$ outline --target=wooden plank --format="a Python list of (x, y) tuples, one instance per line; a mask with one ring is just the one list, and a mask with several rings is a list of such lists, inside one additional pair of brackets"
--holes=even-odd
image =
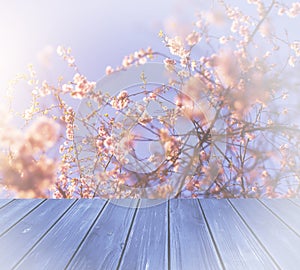
[(226, 269), (276, 269), (277, 267), (251, 232), (227, 200), (205, 199), (200, 201), (206, 218), (223, 262)]
[(298, 198), (294, 198), (292, 199), (288, 199), (291, 201), (295, 204), (299, 206), (300, 208), (300, 199)]
[(262, 199), (261, 202), (266, 205), (269, 209), (281, 219), (292, 229), (300, 236), (300, 207), (299, 207), (290, 201), (286, 199)]
[(299, 269), (300, 259), (299, 253), (300, 247), (300, 238), (292, 231), (270, 211), (257, 200), (253, 199), (242, 200), (232, 199), (230, 201), (234, 206), (259, 240), (264, 245), (268, 252), (282, 269), (297, 270)]
[(0, 209), (0, 236), (3, 234), (14, 225), (18, 222), (31, 211), (35, 208), (40, 204), (41, 204), (43, 200), (41, 199), (17, 199), (19, 200), (15, 200), (7, 205), (3, 208)]
[(28, 215), (20, 222), (16, 225), (4, 235), (0, 239), (0, 253), (1, 269), (12, 269), (24, 255), (30, 251), (30, 250), (38, 241), (55, 223), (61, 216), (71, 205), (75, 200), (47, 200), (47, 201), (34, 210)]
[(103, 200), (89, 200), (83, 199), (76, 202), (68, 211), (43, 238), (25, 258), (17, 265), (16, 269), (29, 269), (33, 270), (48, 269), (64, 269), (72, 256), (88, 232), (93, 223), (99, 214), (105, 203)]
[(166, 201), (154, 201), (143, 199), (140, 204), (135, 217), (132, 229), (125, 247), (124, 253), (121, 260), (119, 269), (155, 269), (153, 270), (162, 269), (168, 269), (168, 206)]
[(8, 204), (8, 203), (12, 201), (12, 199), (0, 199), (0, 208), (1, 208)]
[(198, 200), (194, 199), (175, 199), (170, 201), (170, 269), (222, 269), (222, 265), (216, 251), (206, 223), (199, 205)]
[(88, 270), (93, 269), (116, 269), (118, 265), (132, 221), (133, 216), (136, 210), (137, 200), (129, 200), (126, 204), (123, 199), (114, 203), (110, 202), (105, 208), (96, 222), (94, 226), (67, 268), (68, 269), (84, 269)]

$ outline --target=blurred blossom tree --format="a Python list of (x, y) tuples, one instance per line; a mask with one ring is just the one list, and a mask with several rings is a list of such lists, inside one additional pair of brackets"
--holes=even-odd
[[(148, 48), (142, 49), (124, 58), (120, 67), (106, 67), (106, 75), (116, 80), (118, 74), (150, 62), (160, 62), (168, 72), (169, 78), (168, 84), (150, 83), (147, 73), (140, 73), (140, 81), (119, 91), (116, 95), (99, 88), (95, 82), (90, 82), (79, 70), (69, 48), (58, 47), (57, 52), (74, 70), (74, 78), (68, 83), (61, 76), (55, 86), (39, 79), (31, 66), (28, 75), (18, 77), (16, 81), (26, 79), (32, 87), (32, 101), (30, 107), (23, 113), (24, 125), (22, 131), (13, 127), (3, 114), (0, 127), (1, 159), (0, 166), (1, 184), (4, 189), (18, 197), (100, 198), (157, 198), (184, 197), (193, 198), (206, 197), (227, 198), (244, 197), (299, 197), (300, 187), (300, 137), (298, 104), (300, 41), (292, 39), (289, 34), (300, 14), (300, 1), (288, 4), (278, 1), (247, 0), (249, 7), (254, 7), (251, 12), (243, 11), (237, 6), (232, 6), (225, 1), (219, 0), (217, 9), (199, 12), (192, 31), (185, 36), (170, 36), (161, 30), (159, 35), (168, 51), (167, 55)], [(69, 97), (81, 100), (85, 110), (77, 110), (68, 104)], [(39, 102), (47, 97), (53, 97), (54, 103), (44, 109)], [(281, 30), (281, 21), (292, 20)], [(145, 154), (145, 142), (151, 154)]]

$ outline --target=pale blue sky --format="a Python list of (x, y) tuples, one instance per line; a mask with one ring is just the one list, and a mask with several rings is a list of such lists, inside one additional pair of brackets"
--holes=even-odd
[(142, 1), (132, 0), (124, 1), (118, 0), (94, 1), (61, 1), (57, 0), (49, 1), (22, 1), (14, 0), (10, 1), (2, 1), (0, 5), (0, 34), (1, 38), (0, 47), (0, 88), (4, 87), (7, 80), (12, 78), (14, 74), (25, 71), (28, 63), (37, 64), (37, 53), (50, 44), (54, 49), (61, 44), (72, 47), (77, 60), (82, 72), (88, 75), (91, 79), (96, 80), (102, 76), (105, 66), (109, 64), (113, 66), (120, 63), (124, 55), (143, 47), (145, 48), (150, 45), (159, 49), (162, 45), (156, 34), (166, 21), (176, 17), (178, 21), (193, 21), (195, 4), (203, 1), (187, 0), (189, 1), (167, 0)]
[[(189, 25), (196, 20), (195, 12), (217, 5), (217, 0), (154, 0), (150, 1), (132, 0), (90, 0), (86, 1), (78, 0), (59, 0), (45, 1), (29, 0), (25, 1), (19, 0), (0, 1), (0, 99), (9, 79), (13, 78), (15, 74), (25, 72), (29, 63), (33, 63), (40, 74), (40, 79), (54, 80), (60, 73), (68, 74), (66, 65), (62, 63), (56, 54), (55, 50), (58, 45), (64, 45), (72, 47), (74, 55), (82, 73), (92, 80), (96, 81), (101, 78), (107, 65), (116, 66), (120, 64), (124, 56), (141, 48), (145, 48), (150, 45), (156, 50), (167, 52), (157, 35), (159, 30), (172, 27), (179, 31), (179, 27), (171, 23), (175, 21), (182, 27)], [(53, 50), (53, 69), (49, 71), (38, 62), (38, 55), (46, 46), (51, 46)], [(250, 8), (246, 1), (230, 0), (230, 2), (238, 4), (242, 8)], [(287, 4), (293, 0), (287, 0)]]

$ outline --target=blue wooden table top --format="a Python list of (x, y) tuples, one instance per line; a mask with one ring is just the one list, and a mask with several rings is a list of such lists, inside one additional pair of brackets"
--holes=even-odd
[(127, 269), (131, 270), (140, 269), (188, 269), (300, 269), (300, 199), (274, 199), (270, 200), (244, 199), (221, 200), (207, 199), (200, 200), (192, 199), (181, 199), (165, 201), (141, 200), (51, 200), (34, 199), (30, 200), (0, 200), (0, 270), (13, 269), (52, 269)]

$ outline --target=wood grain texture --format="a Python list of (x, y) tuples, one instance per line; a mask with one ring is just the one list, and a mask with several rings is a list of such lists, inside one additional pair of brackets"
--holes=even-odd
[(293, 230), (300, 236), (300, 207), (299, 207), (292, 202), (288, 200), (280, 199), (263, 199), (260, 201), (264, 204), (281, 219)]
[(11, 199), (0, 199), (0, 208), (2, 208), (10, 202), (13, 200)]
[(29, 213), (40, 204), (44, 201), (40, 199), (28, 199), (24, 200), (18, 199), (19, 200), (15, 200), (4, 207), (0, 209), (0, 236), (3, 234), (22, 219), (25, 216)]
[(178, 199), (170, 201), (170, 263), (171, 269), (222, 269), (221, 263), (219, 259), (205, 221), (202, 214), (197, 200)]
[(230, 201), (234, 206), (248, 225), (259, 240), (282, 269), (297, 270), (299, 269), (300, 259), (299, 253), (300, 247), (300, 238), (270, 211), (257, 200), (253, 199), (236, 200), (232, 199)]
[(83, 199), (76, 202), (62, 218), (55, 225), (49, 232), (18, 265), (15, 269), (28, 269), (32, 270), (37, 269), (49, 270), (56, 269), (64, 269), (92, 225), (106, 202), (102, 200), (91, 200)]
[(168, 206), (166, 202), (162, 201), (160, 204), (159, 200), (155, 203), (142, 199), (136, 214), (132, 228), (127, 242), (125, 246), (124, 254), (123, 254), (119, 269), (126, 269), (130, 270), (135, 269), (151, 269), (155, 270), (160, 269), (168, 269), (168, 215)]
[(223, 262), (226, 269), (276, 269), (276, 266), (260, 244), (235, 211), (227, 200), (203, 199), (200, 202), (214, 239), (217, 246)]
[(183, 269), (278, 269), (299, 270), (300, 260), (299, 252), (300, 246), (299, 226), (300, 220), (300, 205), (297, 199), (264, 200), (248, 199), (213, 200), (175, 199), (170, 201), (156, 200), (141, 200), (136, 209), (137, 200), (115, 200), (107, 202), (102, 200), (47, 200), (36, 199), (26, 200), (0, 201), (0, 246), (0, 269), (20, 269), (24, 270), (47, 269), (136, 269), (172, 270)]
[(70, 206), (75, 200), (62, 201), (64, 200), (48, 200), (35, 209), (20, 222), (18, 223), (4, 235), (0, 239), (0, 255), (1, 269), (12, 269), (14, 265), (16, 265), (21, 258), (27, 254), (30, 250), (43, 236), (60, 217)]
[(68, 269), (83, 269), (87, 270), (96, 269), (116, 269), (121, 256), (135, 211), (138, 201), (136, 200), (130, 200), (127, 204), (121, 199), (119, 204), (110, 202), (105, 208), (97, 220), (94, 226), (67, 268)]
[(292, 200), (292, 202), (300, 207), (300, 199), (298, 198), (293, 198), (295, 199), (290, 199), (291, 202)]

